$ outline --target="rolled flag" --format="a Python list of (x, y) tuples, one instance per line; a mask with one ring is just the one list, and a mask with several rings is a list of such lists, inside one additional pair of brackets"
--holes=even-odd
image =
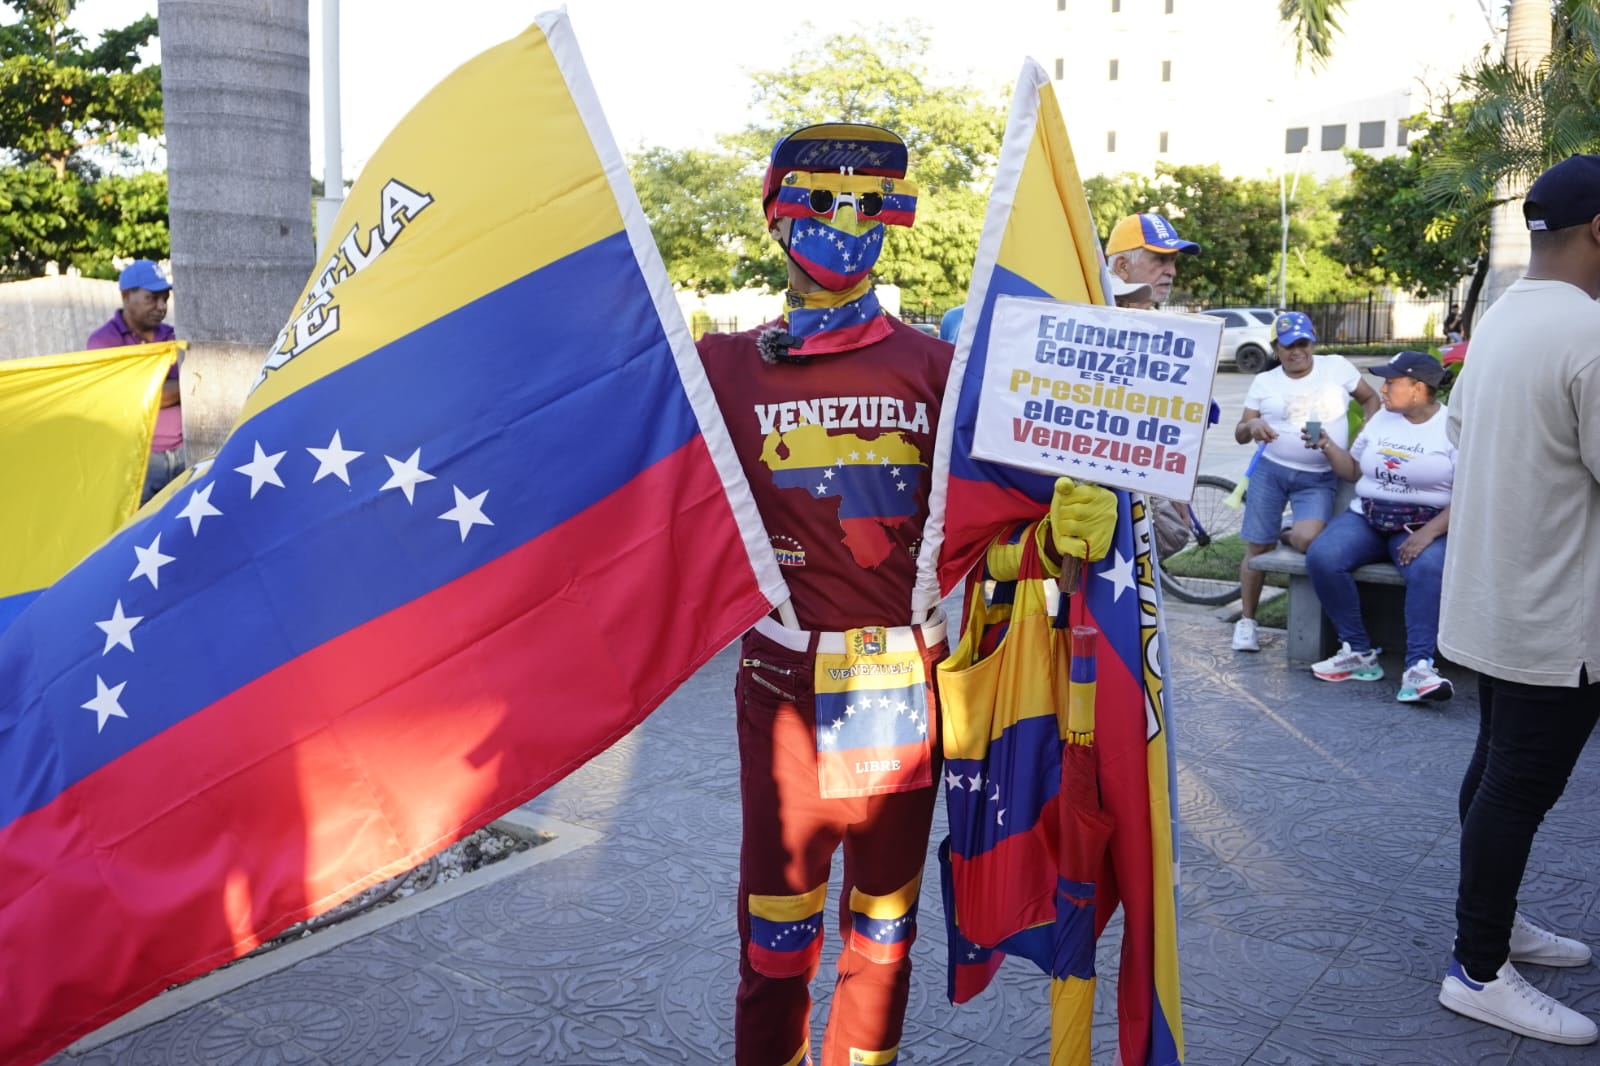
[(1243, 502), (1249, 479), (1256, 467), (1266, 446), (1266, 442), (1259, 442), (1255, 452), (1251, 458), (1244, 475), (1224, 500), (1224, 505), (1237, 510), (1243, 506)]

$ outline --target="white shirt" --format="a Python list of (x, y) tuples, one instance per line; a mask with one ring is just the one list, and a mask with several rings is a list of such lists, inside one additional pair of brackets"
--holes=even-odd
[(1368, 421), (1349, 450), (1361, 470), (1350, 509), (1360, 511), (1360, 498), (1365, 498), (1442, 508), (1450, 504), (1457, 448), (1448, 439), (1448, 410), (1442, 403), (1437, 411), (1426, 423), (1412, 423), (1403, 415), (1382, 408)]
[(1267, 444), (1263, 455), (1279, 465), (1317, 474), (1331, 469), (1321, 450), (1306, 447), (1300, 434), (1307, 421), (1320, 421), (1329, 438), (1343, 449), (1348, 442), (1347, 410), (1349, 399), (1361, 383), (1361, 372), (1344, 357), (1336, 355), (1313, 356), (1311, 370), (1301, 378), (1291, 379), (1281, 366), (1255, 376), (1244, 402), (1244, 409), (1257, 410), (1279, 436)]

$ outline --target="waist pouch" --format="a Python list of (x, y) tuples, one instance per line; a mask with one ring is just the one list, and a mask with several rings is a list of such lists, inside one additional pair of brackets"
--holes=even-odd
[(1406, 525), (1416, 525), (1428, 522), (1440, 512), (1441, 508), (1418, 504), (1408, 504), (1389, 501), (1361, 498), (1362, 511), (1371, 527), (1378, 532), (1391, 533), (1403, 531)]

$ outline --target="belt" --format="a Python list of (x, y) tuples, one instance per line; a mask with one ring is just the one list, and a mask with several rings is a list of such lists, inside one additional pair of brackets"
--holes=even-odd
[[(933, 647), (945, 642), (946, 622), (942, 611), (935, 610), (932, 620), (918, 627), (908, 626), (887, 628), (886, 650), (890, 652), (903, 652), (917, 649), (917, 644), (914, 631), (920, 629), (924, 646)], [(792, 651), (805, 652), (810, 646), (812, 632), (789, 628), (769, 615), (759, 619), (753, 628), (755, 632)], [(845, 634), (841, 632), (821, 632), (817, 634), (817, 652), (825, 654), (842, 654), (846, 651)]]

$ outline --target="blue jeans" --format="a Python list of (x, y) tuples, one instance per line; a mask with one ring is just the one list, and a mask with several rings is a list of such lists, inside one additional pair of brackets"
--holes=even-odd
[(1374, 530), (1363, 514), (1345, 511), (1335, 516), (1306, 552), (1307, 571), (1323, 608), (1339, 637), (1355, 651), (1370, 651), (1371, 643), (1361, 617), (1358, 590), (1351, 571), (1363, 565), (1388, 559), (1396, 565), (1405, 583), (1406, 665), (1435, 655), (1439, 619), (1441, 587), (1447, 537), (1438, 537), (1409, 565), (1400, 565), (1396, 552), (1410, 534), (1404, 531), (1388, 534)]
[(1338, 480), (1331, 470), (1314, 473), (1283, 466), (1263, 457), (1249, 478), (1241, 536), (1248, 544), (1278, 544), (1283, 512), (1289, 506), (1294, 522), (1312, 519), (1326, 522), (1331, 515)]
[(152, 452), (149, 457), (146, 474), (145, 485), (140, 501), (141, 505), (149, 500), (185, 469), (183, 445), (181, 445), (167, 451)]

